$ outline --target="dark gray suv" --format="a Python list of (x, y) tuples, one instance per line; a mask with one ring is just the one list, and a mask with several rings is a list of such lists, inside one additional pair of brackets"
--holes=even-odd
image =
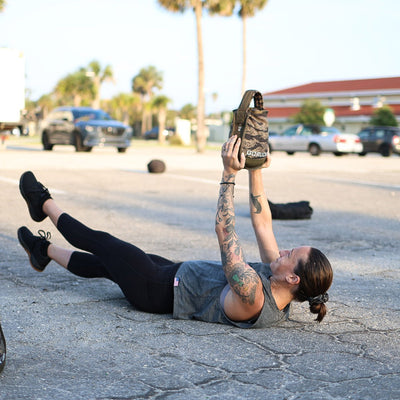
[(85, 107), (58, 107), (51, 112), (45, 120), (42, 129), (42, 142), (44, 150), (52, 150), (54, 145), (74, 145), (77, 152), (87, 152), (91, 151), (93, 146), (109, 146), (116, 147), (121, 154), (129, 147), (132, 136), (132, 128), (112, 119), (108, 114), (103, 111)]
[(358, 134), (363, 145), (363, 151), (359, 154), (363, 156), (371, 152), (375, 152), (379, 153), (383, 156), (387, 157), (394, 153), (400, 154), (400, 129), (396, 127), (384, 126), (373, 126), (362, 129)]

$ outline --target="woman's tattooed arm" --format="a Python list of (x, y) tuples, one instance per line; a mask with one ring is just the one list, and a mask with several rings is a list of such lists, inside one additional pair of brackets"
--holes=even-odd
[(253, 227), (257, 239), (261, 260), (265, 263), (269, 263), (279, 257), (279, 251), (273, 231), (272, 222), (272, 216), (268, 200), (264, 188), (262, 176), (262, 169), (256, 170), (249, 170), (249, 176), (250, 214)]
[[(229, 284), (234, 293), (238, 296), (243, 304), (254, 305), (256, 293), (257, 288), (261, 283), (260, 279), (256, 272), (245, 262), (242, 248), (235, 230), (235, 216), (233, 200), (234, 194), (234, 184), (221, 183), (216, 218), (216, 230), (220, 247), (223, 269)], [(223, 182), (233, 182), (235, 177), (234, 175), (224, 176)]]

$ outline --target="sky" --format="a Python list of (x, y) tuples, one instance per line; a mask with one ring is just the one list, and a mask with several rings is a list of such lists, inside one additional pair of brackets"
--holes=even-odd
[[(7, 0), (6, 8), (0, 15), (0, 47), (14, 48), (23, 52), (26, 60), (26, 86), (33, 101), (52, 91), (60, 79), (95, 60), (103, 66), (112, 65), (116, 83), (104, 83), (101, 92), (102, 98), (109, 98), (121, 92), (130, 92), (132, 79), (143, 68), (153, 65), (163, 74), (163, 87), (160, 92), (171, 99), (170, 108), (179, 109), (187, 103), (196, 104), (198, 78), (196, 29), (194, 13), (190, 9), (184, 13), (172, 13), (159, 6), (157, 0)], [(247, 89), (255, 89), (264, 93), (312, 82), (400, 76), (400, 54), (398, 40), (400, 36), (400, 0), (269, 0), (265, 8), (247, 21)], [(238, 16), (228, 17), (210, 16), (205, 13), (202, 20), (205, 67), (206, 112), (229, 111), (237, 107), (241, 99), (242, 53), (242, 24)]]

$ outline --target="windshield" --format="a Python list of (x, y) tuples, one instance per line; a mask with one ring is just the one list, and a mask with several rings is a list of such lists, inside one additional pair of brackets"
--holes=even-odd
[(321, 132), (331, 133), (338, 134), (341, 132), (336, 128), (334, 127), (329, 127), (323, 126), (325, 127), (321, 127)]
[(100, 120), (110, 120), (112, 119), (108, 114), (101, 110), (74, 110), (73, 112), (75, 121), (77, 122), (79, 121)]

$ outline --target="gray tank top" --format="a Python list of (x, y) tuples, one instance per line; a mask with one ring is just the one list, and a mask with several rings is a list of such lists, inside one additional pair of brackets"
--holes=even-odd
[(209, 322), (229, 324), (242, 328), (267, 328), (278, 324), (288, 318), (290, 310), (290, 304), (283, 310), (279, 310), (272, 295), (270, 282), (269, 278), (272, 274), (269, 264), (259, 263), (248, 263), (259, 275), (263, 285), (264, 299), (264, 304), (260, 315), (254, 320), (242, 322), (231, 321), (225, 314), (223, 308), (223, 302), (229, 286), (220, 262), (210, 261), (188, 261), (182, 263), (175, 276), (174, 287), (174, 300), (173, 317), (177, 319), (194, 319)]

